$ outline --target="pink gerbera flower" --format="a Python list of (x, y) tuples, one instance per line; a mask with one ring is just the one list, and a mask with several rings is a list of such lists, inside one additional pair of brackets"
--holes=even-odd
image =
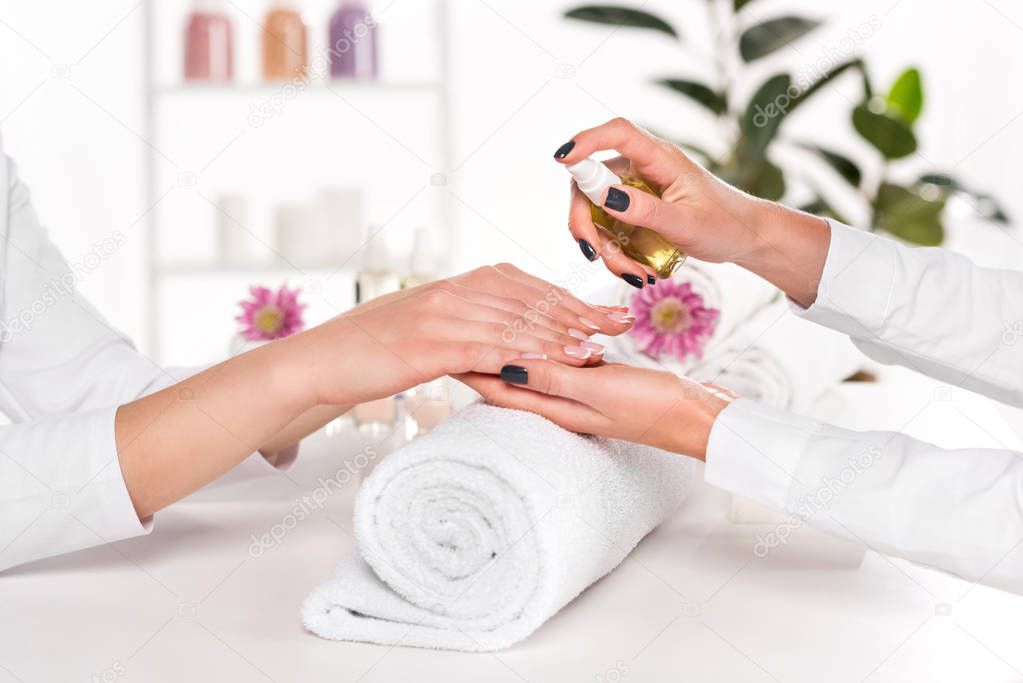
[(289, 289), (283, 284), (275, 294), (271, 289), (261, 286), (253, 286), (249, 288), (251, 298), (238, 302), (243, 312), (235, 318), (240, 324), (240, 334), (246, 341), (266, 341), (286, 337), (303, 329), (304, 325), (302, 312), (306, 305), (298, 302), (299, 289)]
[(656, 358), (666, 354), (682, 360), (691, 355), (697, 358), (701, 358), (706, 343), (713, 333), (720, 315), (719, 310), (705, 306), (703, 297), (692, 290), (691, 283), (659, 279), (656, 285), (646, 287), (634, 294), (630, 303), (630, 309), (636, 320), (629, 334), (633, 337), (642, 351)]

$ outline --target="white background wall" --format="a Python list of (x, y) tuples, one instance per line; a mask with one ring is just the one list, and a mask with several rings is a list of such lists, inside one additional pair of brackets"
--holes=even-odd
[[(454, 0), (453, 18), (455, 162), (449, 179), (459, 240), (449, 247), (459, 268), (506, 259), (556, 281), (584, 263), (564, 229), (566, 177), (550, 157), (555, 148), (579, 129), (621, 114), (677, 136), (706, 141), (712, 131), (701, 109), (647, 84), (654, 75), (705, 75), (704, 62), (663, 36), (567, 22), (560, 13), (576, 3), (511, 0)], [(42, 220), (71, 261), (117, 228), (129, 236), (128, 243), (80, 286), (117, 326), (135, 336), (144, 334), (146, 309), (142, 263), (143, 165), (143, 21), (138, 0), (112, 0), (100, 3), (1, 0), (0, 5), (0, 127), (7, 152), (17, 159)], [(748, 6), (751, 20), (791, 9), (828, 20), (828, 27), (758, 66), (747, 88), (778, 68), (798, 72), (816, 62), (825, 48), (837, 46), (848, 31), (876, 16), (881, 26), (861, 47), (879, 84), (886, 84), (904, 67), (915, 64), (923, 69), (928, 100), (921, 126), (921, 151), (904, 166), (907, 176), (929, 164), (948, 169), (997, 194), (1016, 218), (1023, 216), (1017, 161), (1023, 148), (1023, 90), (1018, 84), (1023, 58), (1023, 8), (1008, 0), (940, 5), (924, 0), (821, 1), (799, 10), (798, 3), (757, 0)], [(385, 216), (430, 170), (404, 147), (434, 158), (427, 109), (394, 103), (397, 113), (378, 101), (379, 118), (390, 134), (382, 144), (340, 108), (319, 114), (325, 134), (351, 136), (343, 158), (266, 157), (267, 176), (261, 176), (244, 144), (200, 177), (200, 187), (209, 193), (243, 187), (255, 192), (261, 178), (289, 177), (293, 183), (270, 183), (272, 198), (284, 200), (302, 194), (305, 165), (319, 165), (322, 180), (362, 178), (372, 187), (370, 215)], [(385, 76), (421, 76), (435, 37), (418, 1), (396, 0), (373, 5), (382, 25)], [(847, 113), (857, 89), (852, 77), (795, 115), (784, 125), (787, 136), (821, 141), (854, 154), (868, 153), (852, 134)], [(955, 209), (952, 242), (984, 262), (1018, 265), (1021, 248), (1015, 237), (977, 224), (965, 205)], [(698, 52), (709, 47), (704, 0), (646, 2), (645, 8), (674, 19), (686, 46)], [(157, 51), (162, 73), (173, 76), (179, 56), (183, 3), (160, 3)], [(179, 165), (200, 165), (199, 151), (217, 152), (225, 143), (196, 124), (162, 144)], [(175, 338), (217, 336), (215, 344), (172, 344), (188, 363), (222, 346), (222, 328), (211, 329), (176, 311)], [(167, 249), (202, 258), (208, 236), (197, 218), (168, 235)], [(204, 282), (190, 289), (195, 306), (230, 328), (231, 308), (203, 301)], [(388, 236), (399, 250), (420, 218), (414, 210), (396, 220)], [(317, 2), (304, 8), (320, 37), (330, 2)], [(314, 138), (317, 129), (289, 112), (279, 124)], [(255, 18), (264, 14), (264, 2), (235, 0), (236, 7)], [(239, 48), (240, 72), (253, 72), (254, 50)], [(236, 25), (240, 37), (255, 27)]]

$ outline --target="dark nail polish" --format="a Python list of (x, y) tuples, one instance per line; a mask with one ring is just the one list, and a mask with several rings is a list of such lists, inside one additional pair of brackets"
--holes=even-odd
[(583, 239), (579, 239), (578, 242), (580, 248), (583, 254), (588, 261), (592, 262), (597, 259), (597, 255), (592, 245)]
[(604, 205), (605, 207), (620, 212), (625, 211), (629, 208), (630, 200), (629, 195), (623, 191), (613, 187), (608, 189)]
[(554, 159), (563, 159), (569, 154), (576, 144), (574, 140), (570, 140), (559, 147), (554, 154)]
[(527, 369), (520, 366), (512, 365), (506, 365), (501, 368), (500, 376), (503, 381), (513, 384), (523, 385), (528, 383), (528, 374)]
[(643, 279), (635, 275), (629, 273), (621, 274), (622, 279), (632, 286), (636, 288), (641, 288), (645, 285)]
[(656, 279), (655, 277), (651, 275), (647, 275), (647, 284), (651, 285), (655, 285), (656, 283)]

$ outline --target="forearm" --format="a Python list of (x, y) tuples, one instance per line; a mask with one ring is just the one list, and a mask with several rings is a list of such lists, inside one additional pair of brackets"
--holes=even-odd
[(115, 422), (117, 452), (124, 480), (137, 513), (144, 518), (217, 478), (255, 451), (275, 443), (302, 416), (314, 408), (317, 399), (306, 391), (293, 365), (300, 360), (291, 352), (288, 342), (282, 341), (262, 347), (228, 360), (175, 385), (120, 407)]
[(756, 274), (775, 285), (804, 308), (809, 306), (815, 301), (830, 243), (830, 227), (824, 219), (771, 202), (754, 199), (749, 216), (754, 235), (749, 252), (736, 260), (737, 264)]
[(298, 443), (300, 440), (351, 410), (352, 406), (317, 405), (303, 413), (274, 435), (259, 449), (263, 455), (272, 455)]

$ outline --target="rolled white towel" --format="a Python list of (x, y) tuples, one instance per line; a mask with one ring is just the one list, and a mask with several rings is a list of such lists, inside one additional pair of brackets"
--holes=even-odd
[(584, 589), (619, 565), (636, 544), (680, 504), (689, 490), (694, 464), (690, 459), (643, 446), (573, 434), (537, 415), (474, 403), (426, 435), (383, 459), (363, 484), (355, 502), (355, 528), (359, 552), (341, 563), (334, 578), (314, 590), (303, 606), (303, 622), (309, 630), (323, 638), (470, 651), (490, 651), (505, 648), (529, 635)]

